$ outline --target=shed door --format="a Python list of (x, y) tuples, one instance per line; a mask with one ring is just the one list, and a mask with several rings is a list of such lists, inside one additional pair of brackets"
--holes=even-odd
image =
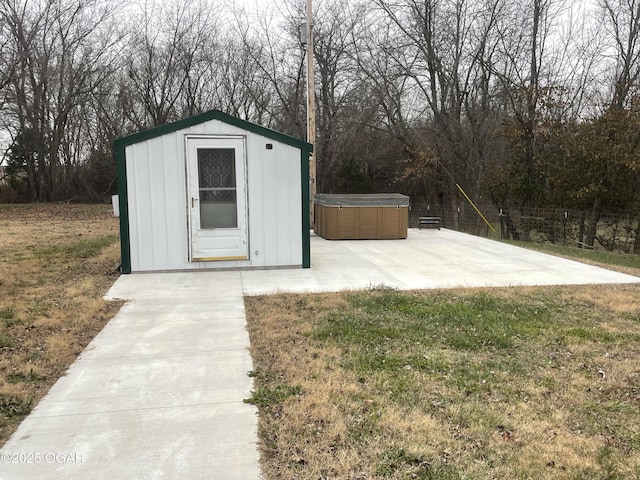
[(247, 199), (244, 138), (221, 138), (210, 137), (206, 138), (187, 138), (187, 156), (190, 233), (190, 261), (209, 261), (242, 260), (248, 258), (247, 217)]

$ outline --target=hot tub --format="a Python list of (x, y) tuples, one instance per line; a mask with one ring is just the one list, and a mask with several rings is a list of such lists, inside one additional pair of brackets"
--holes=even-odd
[(407, 233), (409, 213), (409, 197), (401, 194), (317, 194), (314, 201), (315, 215), (315, 233), (328, 240), (349, 239), (403, 239), (407, 237)]

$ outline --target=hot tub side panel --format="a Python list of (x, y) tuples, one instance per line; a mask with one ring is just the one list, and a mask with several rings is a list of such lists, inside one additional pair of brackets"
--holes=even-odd
[(350, 239), (403, 239), (407, 237), (408, 219), (408, 206), (343, 207), (320, 205), (316, 204), (316, 223), (315, 232), (324, 238), (329, 240)]

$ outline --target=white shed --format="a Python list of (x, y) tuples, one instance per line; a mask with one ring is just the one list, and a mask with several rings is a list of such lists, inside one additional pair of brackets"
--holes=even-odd
[(310, 268), (309, 163), (312, 145), (289, 136), (214, 110), (170, 124), (161, 126), (116, 140), (115, 147), (118, 177), (122, 273), (203, 269), (290, 267)]

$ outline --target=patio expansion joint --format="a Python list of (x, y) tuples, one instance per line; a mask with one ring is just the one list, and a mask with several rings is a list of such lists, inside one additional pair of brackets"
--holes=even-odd
[[(216, 354), (231, 352), (244, 352), (248, 350), (248, 347), (239, 347), (237, 348), (230, 348), (222, 349), (218, 348), (209, 350), (199, 350), (188, 352), (162, 353), (154, 353), (130, 355), (101, 355), (95, 352), (95, 350), (87, 350), (87, 355), (82, 355), (78, 358), (78, 362), (85, 361), (83, 362), (102, 360), (106, 361), (111, 360), (129, 359), (160, 358), (182, 357), (201, 356), (201, 355)], [(74, 367), (73, 363), (70, 368)]]
[(235, 400), (233, 401), (227, 401), (200, 403), (195, 403), (179, 405), (171, 405), (145, 408), (143, 407), (124, 409), (117, 409), (93, 412), (74, 413), (50, 415), (38, 415), (36, 410), (27, 418), (36, 420), (37, 419), (49, 419), (75, 417), (106, 415), (118, 413), (139, 412), (171, 410), (187, 408), (226, 405), (249, 405), (242, 400)]

